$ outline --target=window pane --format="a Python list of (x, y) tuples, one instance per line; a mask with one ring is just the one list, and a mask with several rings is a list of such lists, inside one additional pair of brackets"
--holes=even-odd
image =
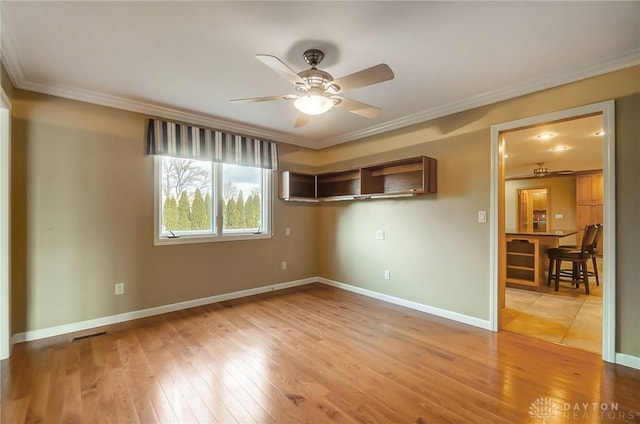
[(256, 232), (262, 229), (263, 210), (262, 187), (262, 179), (263, 169), (224, 164), (222, 173), (223, 177), (223, 233), (249, 231)]
[(212, 166), (210, 162), (168, 157), (162, 157), (161, 176), (161, 234), (167, 235), (171, 232), (179, 234), (199, 234), (212, 232)]

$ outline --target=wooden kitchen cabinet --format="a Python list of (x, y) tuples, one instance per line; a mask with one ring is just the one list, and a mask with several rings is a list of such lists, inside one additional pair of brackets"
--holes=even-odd
[[(582, 241), (585, 225), (603, 224), (603, 191), (604, 189), (602, 172), (583, 174), (576, 176), (576, 219), (578, 230), (578, 242)], [(602, 238), (597, 247), (600, 253), (602, 253)]]
[(596, 173), (594, 174), (588, 174), (578, 175), (576, 178), (576, 198), (578, 203), (603, 203), (603, 173)]

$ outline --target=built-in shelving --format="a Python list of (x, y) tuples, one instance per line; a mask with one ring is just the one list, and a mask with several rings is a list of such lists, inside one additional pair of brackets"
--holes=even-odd
[(359, 170), (348, 170), (346, 171), (327, 173), (317, 175), (317, 197), (321, 199), (323, 198), (356, 196), (360, 194), (360, 184), (361, 180)]
[(537, 290), (538, 286), (538, 256), (536, 253), (538, 248), (538, 244), (537, 240), (525, 239), (508, 239), (506, 252), (507, 256), (507, 269), (506, 282), (508, 286), (517, 287), (525, 286), (533, 288)]
[(310, 201), (317, 201), (317, 190), (316, 175), (285, 171), (280, 174), (280, 190), (279, 194), (280, 198), (287, 200)]
[(319, 174), (315, 175), (286, 171), (281, 172), (280, 187), (280, 199), (292, 201), (325, 201), (348, 200), (367, 198), (382, 198), (411, 196), (428, 193), (437, 193), (437, 163), (436, 159), (425, 156), (411, 158), (388, 162), (360, 168)]

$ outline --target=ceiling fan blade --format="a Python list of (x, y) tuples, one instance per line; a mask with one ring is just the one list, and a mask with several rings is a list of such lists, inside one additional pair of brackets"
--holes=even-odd
[(309, 87), (307, 83), (294, 71), (277, 57), (270, 55), (257, 54), (256, 58), (288, 80), (295, 85), (301, 84), (305, 87)]
[(334, 107), (341, 109), (369, 118), (374, 118), (378, 117), (381, 112), (381, 109), (373, 106), (340, 96), (331, 96), (331, 99), (336, 103)]
[(374, 66), (334, 80), (326, 84), (326, 90), (331, 93), (339, 93), (357, 88), (375, 84), (389, 80), (394, 79), (394, 73), (388, 65), (384, 64), (381, 64)]
[(294, 128), (299, 128), (303, 127), (307, 125), (309, 121), (308, 118), (308, 116), (304, 114), (299, 114), (294, 124)]
[(291, 100), (296, 99), (300, 96), (294, 95), (282, 95), (278, 96), (271, 96), (251, 98), (235, 99), (229, 100), (232, 102), (258, 102), (278, 100)]
[(551, 174), (562, 175), (571, 175), (575, 174), (575, 171), (571, 170), (560, 170), (558, 171), (554, 171), (550, 172)]

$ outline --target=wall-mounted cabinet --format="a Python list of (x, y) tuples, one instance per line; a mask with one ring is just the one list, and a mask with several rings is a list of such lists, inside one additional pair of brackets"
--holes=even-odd
[(437, 192), (437, 163), (436, 159), (424, 156), (382, 163), (355, 169), (313, 175), (286, 171), (281, 172), (280, 183), (280, 199), (294, 201), (317, 201), (350, 200), (360, 198), (376, 198), (410, 196), (421, 194)]
[(360, 187), (361, 179), (359, 170), (348, 170), (346, 171), (336, 172), (321, 174), (317, 175), (317, 196), (319, 199), (330, 198), (345, 198), (349, 199), (360, 194)]
[(296, 173), (288, 171), (280, 172), (279, 198), (287, 200), (312, 201), (317, 201), (317, 179), (316, 175), (300, 173)]

